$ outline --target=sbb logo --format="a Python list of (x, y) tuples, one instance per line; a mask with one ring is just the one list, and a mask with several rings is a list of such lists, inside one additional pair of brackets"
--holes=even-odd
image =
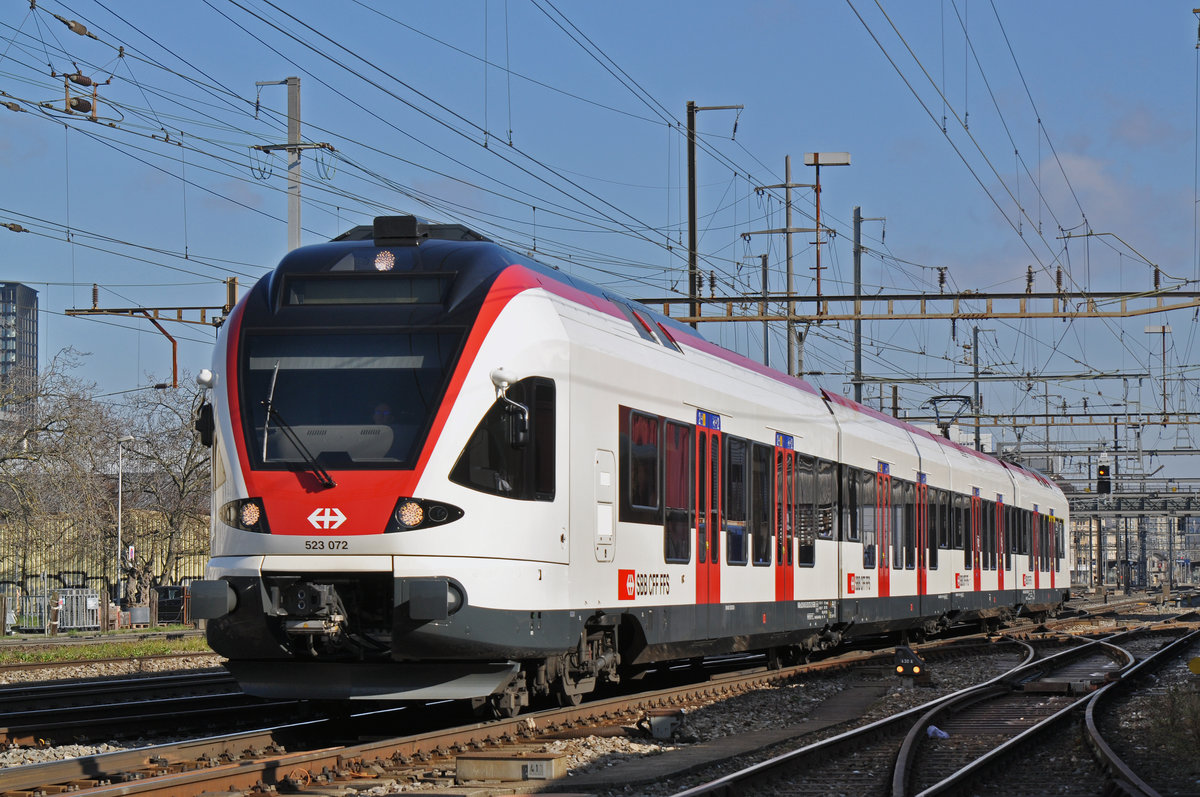
[(618, 596), (619, 600), (634, 600), (636, 593), (636, 572), (633, 570), (618, 570)]

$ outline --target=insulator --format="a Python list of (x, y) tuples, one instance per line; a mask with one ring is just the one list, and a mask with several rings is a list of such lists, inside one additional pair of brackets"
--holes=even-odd
[(14, 102), (6, 102), (8, 101), (2, 103), (5, 107), (11, 111), (18, 112), (23, 112), (25, 109), (18, 104)]
[(92, 109), (92, 105), (90, 101), (86, 99), (78, 97), (72, 97), (69, 102), (69, 110), (81, 113), (89, 113)]
[(1157, 291), (1160, 287), (1161, 273), (1159, 267), (1156, 266), (1154, 270), (1154, 287)]
[(1027, 279), (1026, 292), (1031, 294), (1034, 280), (1033, 268), (1032, 266), (1027, 266)]
[(85, 76), (78, 72), (74, 73), (68, 74), (64, 76), (73, 83), (78, 85), (87, 87), (93, 85), (93, 80), (89, 77)]
[(98, 284), (94, 283), (92, 291), (92, 303), (93, 309), (98, 308)]
[(1062, 281), (1063, 275), (1061, 266), (1056, 268), (1056, 289), (1058, 293), (1062, 293)]

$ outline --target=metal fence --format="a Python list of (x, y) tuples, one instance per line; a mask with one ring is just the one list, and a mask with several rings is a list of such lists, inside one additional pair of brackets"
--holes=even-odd
[[(97, 591), (84, 589), (61, 589), (52, 593), (21, 596), (15, 601), (17, 605), (12, 619), (15, 630), (26, 632), (48, 631), (54, 620), (54, 610), (57, 606), (57, 628), (59, 632), (76, 629), (96, 629), (100, 627), (101, 594)], [(10, 606), (14, 601), (10, 597)]]

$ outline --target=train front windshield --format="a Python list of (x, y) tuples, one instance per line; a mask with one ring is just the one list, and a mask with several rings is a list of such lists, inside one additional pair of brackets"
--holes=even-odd
[(247, 444), (252, 459), (258, 467), (291, 467), (315, 462), (326, 468), (411, 467), (443, 392), (450, 367), (460, 344), (462, 332), (441, 330), (396, 333), (294, 334), (248, 334), (244, 340), (241, 394)]

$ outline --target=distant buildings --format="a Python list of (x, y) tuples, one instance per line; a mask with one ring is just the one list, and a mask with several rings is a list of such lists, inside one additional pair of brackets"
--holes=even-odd
[(38, 378), (38, 292), (20, 283), (6, 282), (0, 284), (0, 403), (6, 411), (19, 411), (13, 402), (20, 403), (20, 399), (30, 394)]

